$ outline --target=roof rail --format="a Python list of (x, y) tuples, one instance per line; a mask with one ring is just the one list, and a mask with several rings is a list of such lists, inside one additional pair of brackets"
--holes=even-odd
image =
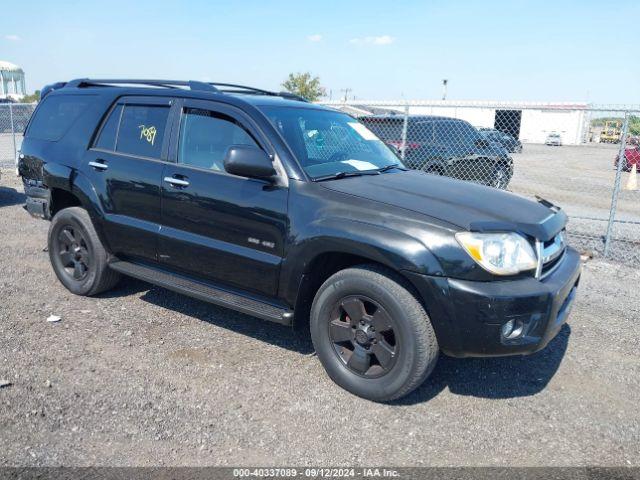
[(202, 90), (214, 92), (220, 91), (208, 83), (196, 81), (166, 80), (140, 79), (95, 79), (83, 78), (72, 80), (65, 85), (71, 88), (79, 88), (93, 86), (126, 85), (134, 85), (151, 86), (165, 88), (188, 87), (192, 90)]
[(165, 88), (189, 87), (191, 91), (206, 91), (214, 93), (232, 93), (253, 94), (273, 96), (307, 102), (303, 97), (287, 92), (275, 92), (248, 86), (228, 83), (174, 80), (142, 79), (96, 79), (82, 78), (70, 81), (63, 86), (70, 88), (79, 88), (95, 86), (135, 85)]

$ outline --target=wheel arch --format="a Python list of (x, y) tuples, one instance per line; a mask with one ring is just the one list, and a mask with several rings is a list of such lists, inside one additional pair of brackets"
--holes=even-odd
[(310, 309), (316, 293), (322, 284), (333, 274), (344, 269), (363, 264), (374, 265), (396, 277), (402, 279), (404, 285), (411, 289), (420, 302), (421, 298), (410, 279), (405, 275), (406, 271), (429, 273), (441, 272), (441, 267), (435, 256), (418, 241), (399, 232), (390, 233), (385, 231), (385, 238), (373, 236), (362, 230), (363, 239), (320, 236), (306, 242), (306, 246), (295, 253), (290, 253), (300, 271), (290, 273), (288, 280), (283, 274), (282, 298), (289, 299), (294, 309), (293, 327), (297, 330), (303, 330), (308, 324)]
[(57, 165), (52, 172), (50, 165), (55, 164), (48, 164), (45, 170), (44, 180), (49, 189), (49, 214), (51, 218), (62, 209), (74, 206), (80, 207), (87, 211), (98, 236), (103, 245), (108, 249), (108, 243), (102, 227), (103, 223), (104, 213), (96, 191), (87, 177), (82, 173), (68, 167)]

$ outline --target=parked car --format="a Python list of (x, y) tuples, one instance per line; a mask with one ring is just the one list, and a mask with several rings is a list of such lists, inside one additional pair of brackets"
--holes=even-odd
[(479, 130), (483, 136), (489, 140), (501, 144), (509, 153), (521, 153), (523, 148), (522, 143), (511, 135), (493, 128), (480, 128)]
[(562, 139), (560, 134), (556, 133), (549, 133), (545, 141), (545, 144), (549, 146), (562, 146)]
[[(194, 82), (78, 79), (51, 90), (38, 105), (22, 144), (19, 166), (31, 215), (49, 220), (48, 254), (57, 279), (73, 294), (91, 296), (114, 288), (122, 274), (248, 314), (309, 332), (318, 357), (331, 379), (352, 393), (378, 402), (400, 398), (419, 386), (432, 372), (440, 351), (456, 357), (530, 354), (545, 347), (566, 322), (580, 278), (580, 255), (565, 243), (566, 213), (546, 201), (535, 202), (501, 190), (410, 170), (363, 124), (348, 115), (286, 95), (243, 86)], [(426, 122), (436, 128), (445, 121)]]
[[(464, 180), (468, 180), (501, 189), (506, 189), (513, 175), (513, 162), (502, 145), (486, 139), (475, 127), (463, 120), (445, 117), (415, 115), (408, 118), (404, 159), (406, 165), (414, 169)], [(373, 115), (358, 118), (376, 135), (399, 152), (402, 148), (402, 141), (404, 118), (399, 115)]]
[[(635, 164), (637, 170), (640, 165), (640, 146), (635, 145), (626, 147), (624, 153), (625, 161), (622, 166), (622, 170), (626, 172), (630, 172)], [(616, 152), (614, 159), (614, 168), (617, 169), (618, 165), (619, 156)]]

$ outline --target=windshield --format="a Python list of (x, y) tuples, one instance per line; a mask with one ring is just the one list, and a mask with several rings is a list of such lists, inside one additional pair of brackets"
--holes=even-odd
[(310, 177), (315, 178), (347, 172), (373, 171), (392, 165), (402, 166), (400, 159), (377, 137), (366, 127), (355, 119), (343, 113), (320, 109), (266, 106), (261, 108), (273, 124), (280, 132), (296, 156), (301, 165)]

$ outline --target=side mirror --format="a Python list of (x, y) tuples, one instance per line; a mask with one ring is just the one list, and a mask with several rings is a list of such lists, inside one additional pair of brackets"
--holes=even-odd
[(224, 165), (226, 172), (235, 175), (252, 178), (269, 179), (277, 174), (273, 166), (271, 158), (262, 150), (254, 146), (242, 145), (232, 145), (227, 151), (224, 161)]

